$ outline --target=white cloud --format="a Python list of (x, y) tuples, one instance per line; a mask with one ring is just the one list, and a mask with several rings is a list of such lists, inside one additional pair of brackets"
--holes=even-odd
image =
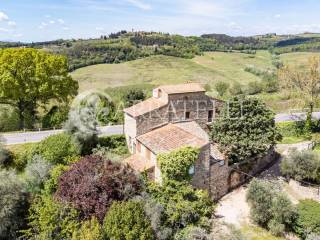
[(139, 0), (127, 0), (127, 2), (138, 8), (142, 9), (143, 10), (150, 10), (152, 9), (151, 5), (143, 2)]
[(61, 29), (65, 30), (69, 30), (70, 28), (68, 27), (64, 27)]
[(51, 18), (51, 15), (48, 14), (44, 16), (47, 18)]
[(50, 20), (49, 23), (51, 24), (55, 24), (55, 21), (54, 20)]
[(58, 21), (57, 19), (58, 23), (63, 24), (66, 22), (62, 19), (58, 19)]
[(281, 15), (280, 14), (276, 14), (275, 16), (274, 14), (274, 18), (281, 18)]
[(3, 12), (0, 11), (0, 22), (3, 21), (8, 21), (9, 19), (8, 15), (7, 15)]
[(184, 3), (184, 11), (188, 14), (201, 16), (212, 17), (216, 15), (218, 13), (220, 13), (224, 11), (224, 8), (221, 6), (215, 3), (208, 1), (204, 0), (194, 1), (189, 1), (189, 0)]
[(95, 28), (97, 31), (101, 31), (105, 29), (102, 27), (97, 27)]
[(12, 21), (8, 21), (8, 25), (14, 27), (16, 26), (16, 22)]
[(10, 32), (10, 30), (5, 28), (0, 28), (0, 32)]

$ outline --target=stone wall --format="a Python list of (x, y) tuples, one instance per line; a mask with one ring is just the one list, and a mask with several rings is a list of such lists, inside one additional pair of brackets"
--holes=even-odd
[[(213, 109), (213, 118), (217, 117), (224, 102), (209, 97), (202, 92), (198, 93), (192, 93), (174, 94), (170, 94), (168, 100), (168, 105), (158, 109), (149, 112), (136, 118), (137, 122), (136, 129), (137, 136), (141, 135), (153, 129), (161, 126), (167, 123), (171, 122), (171, 123), (184, 121), (187, 120), (189, 121), (194, 120), (201, 126), (205, 128), (208, 121), (208, 111)], [(189, 119), (186, 119), (186, 112), (190, 113)]]
[(167, 106), (165, 106), (142, 115), (137, 117), (136, 120), (137, 124), (136, 125), (136, 130), (137, 136), (141, 135), (150, 131), (157, 127), (161, 126), (167, 123), (168, 123), (168, 113)]
[(132, 117), (125, 113), (124, 116), (124, 131), (127, 143), (128, 148), (131, 153), (133, 152), (133, 143), (135, 142), (136, 134), (137, 136), (136, 129), (136, 120)]
[(210, 144), (207, 145), (201, 148), (199, 155), (198, 161), (195, 164), (195, 173), (192, 179), (191, 184), (195, 187), (201, 189), (208, 189), (208, 182), (209, 184), (208, 177), (209, 167), (209, 163), (208, 159), (210, 159)]
[[(249, 176), (255, 176), (260, 173), (273, 163), (278, 159), (279, 155), (278, 153), (274, 151), (274, 148), (271, 148), (265, 156), (252, 161), (250, 162), (256, 162), (256, 163), (251, 170), (247, 171), (243, 169), (239, 169), (240, 171), (236, 170), (237, 168), (235, 165), (227, 166), (228, 165), (220, 166), (218, 162), (210, 166), (210, 175), (209, 192), (211, 196), (214, 200), (218, 200), (232, 190), (238, 187), (246, 182), (252, 178)], [(241, 172), (247, 173), (245, 174)]]
[(214, 164), (210, 166), (209, 179), (209, 190), (208, 188), (209, 193), (213, 200), (217, 200), (228, 193), (229, 189), (228, 180), (230, 172), (228, 167), (226, 164), (222, 166), (218, 163), (214, 163)]

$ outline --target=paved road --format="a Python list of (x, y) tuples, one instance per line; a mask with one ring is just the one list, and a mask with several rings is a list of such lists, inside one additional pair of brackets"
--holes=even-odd
[[(57, 134), (62, 132), (62, 130), (51, 130), (47, 131), (31, 132), (18, 133), (14, 133), (2, 134), (5, 140), (7, 145), (19, 144), (23, 143), (32, 142), (38, 142), (42, 140), (51, 135)], [(276, 123), (277, 122), (290, 121), (296, 121), (301, 120), (306, 118), (306, 114), (304, 113), (296, 113), (292, 114), (277, 114), (275, 118)], [(113, 125), (115, 126), (111, 126), (103, 127), (99, 128), (100, 132), (100, 136), (107, 135), (123, 134), (123, 125)], [(313, 117), (317, 119), (320, 119), (320, 112), (314, 112)]]
[[(305, 120), (306, 118), (306, 113), (298, 113), (288, 114), (284, 113), (286, 114), (277, 114), (275, 118), (275, 122), (293, 121)], [(315, 112), (311, 115), (316, 119), (320, 119), (320, 112)]]
[[(2, 134), (2, 136), (5, 140), (6, 145), (20, 144), (25, 143), (38, 142), (42, 140), (51, 135), (57, 134), (63, 132), (63, 130), (48, 130), (50, 131), (29, 132), (18, 133), (14, 133)], [(114, 135), (119, 134), (123, 134), (123, 125), (115, 125), (113, 126), (100, 127), (99, 130), (99, 135), (102, 136)]]

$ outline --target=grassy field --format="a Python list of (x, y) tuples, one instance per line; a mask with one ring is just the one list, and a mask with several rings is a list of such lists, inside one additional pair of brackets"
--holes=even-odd
[[(203, 83), (208, 83), (212, 85), (217, 81), (223, 81), (231, 83), (237, 81), (244, 84), (259, 79), (258, 77), (243, 70), (248, 65), (253, 65), (261, 69), (273, 68), (271, 62), (271, 54), (267, 51), (258, 51), (256, 55), (252, 55), (241, 53), (209, 52), (202, 56), (198, 56), (193, 59), (185, 59), (167, 56), (154, 56), (129, 62), (118, 64), (102, 64), (81, 68), (72, 73), (73, 78), (80, 82), (80, 91), (92, 89), (103, 89), (110, 87), (145, 83), (156, 84), (180, 83), (190, 81), (195, 81)], [(308, 58), (313, 55), (320, 56), (320, 53), (290, 53), (281, 55), (281, 60), (286, 63), (302, 66), (308, 63)]]
[(129, 62), (118, 64), (103, 64), (91, 66), (79, 69), (72, 73), (73, 78), (80, 82), (80, 91), (92, 89), (103, 89), (110, 87), (143, 83), (148, 83), (156, 85), (161, 84), (168, 84), (181, 83), (189, 81), (194, 81), (204, 83), (208, 83), (212, 85), (217, 81), (222, 81), (231, 82), (238, 81), (242, 83), (246, 83), (255, 80), (260, 79), (252, 74), (244, 71), (245, 65), (254, 65), (260, 68), (266, 68), (271, 67), (271, 57), (269, 53), (265, 51), (260, 51), (255, 55), (251, 55), (240, 53), (230, 53), (214, 52), (206, 53), (202, 56), (198, 56), (193, 59), (187, 59), (165, 56), (154, 56)]
[(308, 59), (313, 56), (320, 57), (320, 53), (306, 52), (296, 52), (294, 53), (289, 53), (280, 55), (281, 60), (286, 64), (292, 64), (297, 66), (301, 68), (305, 67), (308, 63)]

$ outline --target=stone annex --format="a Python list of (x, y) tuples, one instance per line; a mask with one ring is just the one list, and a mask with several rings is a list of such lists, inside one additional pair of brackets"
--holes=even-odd
[[(198, 160), (195, 164), (189, 171), (192, 176), (192, 185), (197, 188), (209, 190), (208, 191), (213, 199), (218, 199), (225, 195), (231, 189), (241, 183), (243, 177), (229, 169), (227, 158), (218, 150), (218, 146), (210, 141), (209, 134), (209, 126), (219, 114), (224, 102), (220, 100), (207, 96), (205, 90), (200, 84), (194, 83), (186, 83), (188, 84), (170, 85), (161, 86), (153, 90), (153, 96), (150, 98), (131, 107), (124, 109), (125, 117), (124, 131), (129, 149), (132, 154), (126, 161), (131, 167), (140, 172), (147, 171), (149, 178), (157, 182), (161, 182), (161, 172), (157, 162), (157, 155), (161, 153), (168, 152), (186, 146), (197, 147), (200, 151)], [(259, 169), (273, 159), (269, 155), (266, 159), (262, 159), (258, 161)]]

